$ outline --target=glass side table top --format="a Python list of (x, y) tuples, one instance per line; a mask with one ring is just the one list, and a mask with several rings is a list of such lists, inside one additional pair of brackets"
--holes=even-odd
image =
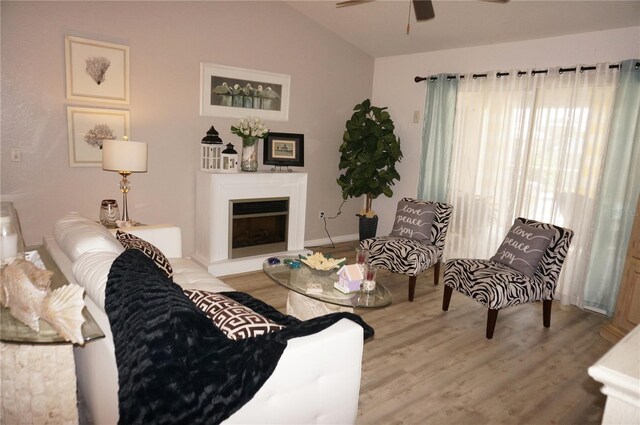
[[(70, 344), (51, 327), (48, 323), (43, 320), (39, 321), (40, 332), (36, 332), (24, 324), (13, 317), (8, 309), (0, 305), (0, 341), (7, 343), (36, 344)], [(28, 247), (25, 251), (37, 251), (40, 258), (46, 269), (54, 272), (51, 281), (50, 289), (54, 290), (68, 283), (64, 275), (59, 269), (44, 246), (39, 246), (35, 247)], [(83, 314), (85, 321), (82, 326), (82, 332), (85, 342), (104, 337), (103, 333), (85, 306), (83, 310)]]
[[(263, 263), (263, 271), (273, 280), (291, 290), (308, 297), (323, 302), (347, 307), (364, 308), (374, 308), (383, 307), (391, 304), (392, 300), (391, 294), (384, 286), (379, 283), (376, 284), (375, 292), (371, 294), (366, 294), (359, 291), (346, 294), (334, 288), (334, 284), (338, 279), (336, 271), (326, 272), (314, 270), (302, 263), (300, 267), (293, 269), (281, 261), (287, 258), (298, 259), (294, 257), (277, 257), (281, 262), (274, 265), (269, 264), (266, 259)], [(307, 283), (315, 283), (322, 286), (322, 293), (307, 293)]]

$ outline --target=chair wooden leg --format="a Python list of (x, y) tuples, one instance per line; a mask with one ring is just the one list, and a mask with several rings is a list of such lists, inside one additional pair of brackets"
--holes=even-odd
[(498, 313), (499, 310), (495, 309), (488, 309), (488, 315), (486, 329), (486, 338), (488, 339), (492, 339), (497, 319)]
[(434, 266), (434, 286), (436, 286), (439, 284), (440, 274), (440, 269), (441, 263), (439, 260)]
[(550, 326), (551, 318), (551, 314), (552, 300), (543, 300), (543, 323), (544, 327), (549, 328)]
[(453, 290), (453, 288), (449, 286), (445, 285), (444, 290), (442, 308), (443, 311), (448, 311), (449, 306)]
[(408, 301), (413, 302), (414, 300), (416, 283), (417, 279), (417, 276), (410, 276), (409, 279), (409, 288)]

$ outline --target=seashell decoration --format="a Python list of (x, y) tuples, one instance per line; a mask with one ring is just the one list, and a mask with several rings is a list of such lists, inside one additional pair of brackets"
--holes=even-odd
[(39, 332), (39, 327), (40, 309), (50, 291), (49, 287), (51, 277), (53, 272), (40, 269), (29, 261), (21, 259), (16, 259), (6, 266), (2, 271), (0, 278), (0, 290), (3, 294), (3, 305), (9, 308), (14, 317), (28, 326), (34, 331)]
[(305, 258), (301, 256), (301, 261), (308, 265), (310, 267), (317, 270), (326, 271), (331, 270), (340, 266), (347, 258), (336, 259), (332, 258), (326, 258), (323, 254), (319, 252), (315, 252), (315, 253)]
[(82, 325), (85, 320), (82, 313), (84, 307), (83, 294), (85, 289), (76, 284), (69, 284), (56, 289), (50, 294), (44, 304), (41, 313), (42, 318), (46, 321), (62, 336), (67, 340), (77, 344), (84, 345), (84, 340), (81, 329)]
[(51, 292), (50, 285), (53, 272), (39, 268), (29, 261), (21, 259), (16, 259), (3, 268), (0, 274), (0, 300), (5, 307), (9, 308), (11, 315), (35, 331), (39, 332), (39, 318), (46, 321), (63, 337), (70, 342), (83, 345), (85, 340), (82, 336), (81, 327), (85, 319), (82, 314), (84, 303), (82, 298), (84, 289), (75, 284), (68, 284)]

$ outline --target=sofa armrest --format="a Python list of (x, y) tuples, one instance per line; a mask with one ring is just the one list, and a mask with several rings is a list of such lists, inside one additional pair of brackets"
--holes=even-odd
[(110, 230), (114, 235), (119, 230), (132, 234), (154, 245), (168, 258), (182, 258), (182, 245), (181, 230), (179, 227), (169, 224), (160, 224), (158, 225), (139, 226)]
[(363, 328), (347, 319), (343, 319), (328, 328), (318, 333), (290, 340), (273, 373), (252, 399), (223, 423), (233, 424), (260, 424), (265, 422), (283, 424), (344, 424), (355, 423), (357, 415), (360, 384), (363, 347)]

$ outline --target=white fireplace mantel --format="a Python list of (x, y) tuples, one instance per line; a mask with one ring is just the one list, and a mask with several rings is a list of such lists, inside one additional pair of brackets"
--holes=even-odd
[[(270, 256), (279, 255), (295, 255), (309, 252), (304, 249), (307, 179), (307, 173), (290, 173), (259, 171), (258, 172), (216, 173), (198, 172), (196, 186), (196, 251), (192, 258), (208, 269), (210, 273), (218, 276), (246, 272), (261, 269), (263, 261)], [(289, 197), (288, 238), (287, 251), (235, 259), (231, 259), (229, 253), (229, 206), (231, 200), (273, 198), (278, 197)]]

